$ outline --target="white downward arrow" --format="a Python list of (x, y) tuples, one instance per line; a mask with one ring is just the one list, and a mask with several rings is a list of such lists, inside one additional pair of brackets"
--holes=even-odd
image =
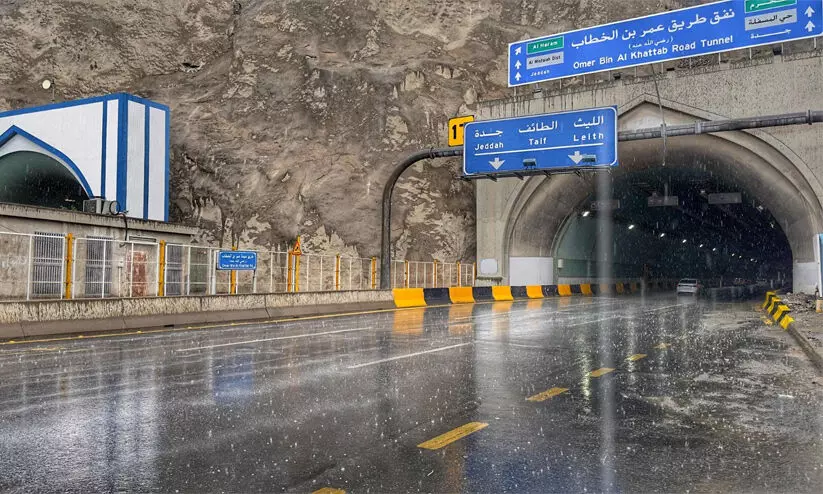
[(812, 32), (816, 26), (815, 25), (812, 21), (809, 21), (806, 26), (806, 30), (809, 32)]
[(580, 152), (578, 149), (573, 155), (569, 155), (569, 158), (573, 161), (575, 165), (579, 164), (583, 159), (584, 157)]
[(522, 68), (521, 67), (522, 65), (520, 61), (518, 60), (515, 65), (516, 69)]
[(489, 163), (495, 170), (499, 170), (499, 169), (505, 162), (504, 160), (500, 160), (500, 158), (496, 157), (494, 161), (490, 161)]
[(805, 12), (806, 16), (807, 15), (810, 19), (816, 11), (810, 6), (809, 6)]
[(520, 73), (518, 71), (515, 76), (516, 81), (519, 81), (522, 77)]
[(520, 55), (522, 52), (522, 47), (517, 47), (515, 50), (515, 55)]

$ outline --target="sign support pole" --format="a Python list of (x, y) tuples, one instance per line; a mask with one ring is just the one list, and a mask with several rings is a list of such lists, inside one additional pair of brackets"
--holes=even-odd
[(383, 291), (391, 288), (391, 204), (393, 191), (397, 181), (406, 170), (421, 160), (448, 157), (463, 156), (463, 147), (456, 148), (432, 148), (415, 153), (408, 157), (393, 170), (384, 187), (382, 203), (382, 222), (380, 287)]
[[(237, 271), (235, 270), (231, 270), (230, 277), (230, 294), (235, 295), (237, 294)], [(237, 246), (233, 246), (231, 251), (237, 251)]]

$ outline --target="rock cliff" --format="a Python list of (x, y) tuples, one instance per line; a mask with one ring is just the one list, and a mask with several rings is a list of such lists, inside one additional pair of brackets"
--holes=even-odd
[[(117, 91), (128, 91), (168, 104), (172, 110), (172, 221), (202, 226), (206, 242), (277, 247), (303, 234), (307, 250), (373, 256), (379, 253), (380, 204), (383, 184), (395, 163), (414, 150), (444, 144), (447, 118), (471, 112), (478, 99), (493, 99), (511, 94), (506, 87), (506, 45), (512, 41), (698, 3), (693, 1), (511, 0), (0, 0), (0, 110), (50, 102), (52, 95), (39, 87), (40, 80), (53, 78), (58, 101)], [(397, 256), (414, 259), (467, 260), (474, 257), (474, 186), (459, 181), (460, 161), (452, 160), (418, 166), (402, 179), (395, 194), (393, 237)]]

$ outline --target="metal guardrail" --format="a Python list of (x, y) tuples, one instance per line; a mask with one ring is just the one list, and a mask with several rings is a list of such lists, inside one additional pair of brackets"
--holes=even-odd
[[(299, 256), (279, 250), (257, 251), (257, 271), (225, 271), (217, 269), (217, 256), (221, 249), (214, 247), (120, 240), (93, 236), (77, 238), (70, 234), (35, 233), (31, 234), (0, 232), (0, 300), (36, 300), (127, 298), (167, 296), (335, 291), (352, 290), (377, 290), (379, 285), (381, 267), (377, 258), (363, 258), (305, 253)], [(395, 263), (395, 279), (391, 288), (415, 287), (426, 288), (474, 285), (474, 264), (404, 261)]]

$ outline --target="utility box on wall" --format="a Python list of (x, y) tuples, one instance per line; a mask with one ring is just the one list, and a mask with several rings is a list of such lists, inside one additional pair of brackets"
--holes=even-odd
[(45, 156), (63, 165), (75, 178), (89, 199), (99, 198), (104, 201), (116, 201), (120, 210), (127, 212), (128, 217), (167, 222), (169, 205), (169, 142), (170, 112), (167, 106), (129, 94), (119, 93), (104, 96), (0, 113), (0, 160), (14, 153), (27, 152)]

